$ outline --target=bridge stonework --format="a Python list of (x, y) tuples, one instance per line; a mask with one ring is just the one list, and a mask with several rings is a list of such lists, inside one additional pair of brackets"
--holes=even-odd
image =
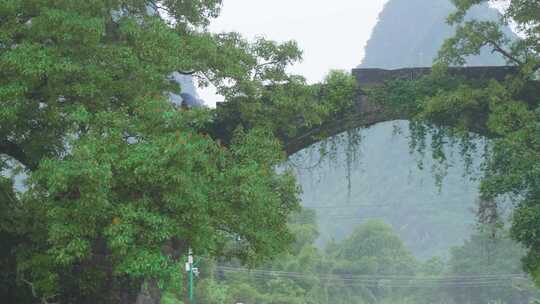
[[(367, 127), (381, 122), (406, 119), (405, 113), (395, 113), (395, 111), (386, 111), (381, 104), (371, 102), (365, 93), (362, 93), (362, 88), (373, 86), (381, 85), (390, 80), (399, 78), (413, 80), (432, 73), (432, 69), (427, 67), (421, 67), (419, 68), (406, 68), (389, 70), (374, 68), (358, 68), (352, 70), (352, 74), (356, 79), (360, 87), (360, 91), (351, 110), (349, 111), (346, 120), (342, 117), (336, 117), (335, 121), (327, 122), (324, 126), (319, 126), (312, 130), (308, 130), (295, 138), (289, 138), (284, 141), (286, 151), (289, 156), (319, 141), (322, 136), (324, 138), (336, 135), (348, 130), (361, 127)], [(502, 82), (508, 75), (517, 73), (516, 67), (508, 66), (476, 66), (472, 67), (452, 67), (448, 68), (449, 75), (462, 76), (467, 79), (494, 79)]]
[[(352, 73), (356, 78), (360, 86), (365, 86), (380, 85), (389, 80), (398, 78), (414, 80), (431, 73), (432, 69), (428, 67), (419, 67), (417, 68), (405, 68), (389, 70), (374, 68), (357, 68), (352, 70)], [(517, 71), (516, 67), (510, 66), (475, 66), (473, 67), (452, 67), (448, 68), (448, 72), (450, 75), (463, 76), (468, 79), (494, 79), (502, 82), (509, 74), (516, 73)]]
[[(388, 80), (399, 78), (413, 80), (432, 73), (432, 68), (420, 67), (422, 68), (406, 68), (390, 70), (371, 68), (363, 68), (353, 69), (352, 73), (358, 82), (360, 89), (352, 108), (344, 115), (340, 114), (319, 126), (304, 130), (298, 135), (292, 138), (288, 137), (280, 138), (284, 146), (287, 155), (291, 155), (320, 141), (325, 138), (331, 137), (346, 131), (361, 127), (367, 127), (382, 122), (388, 121), (409, 119), (405, 113), (398, 113), (385, 110), (383, 105), (375, 102), (371, 102), (366, 94), (362, 92), (362, 88), (384, 84)], [(503, 81), (508, 75), (517, 73), (516, 67), (506, 66), (482, 66), (480, 67), (450, 67), (447, 72), (452, 75), (462, 76), (468, 79), (493, 79)], [(235, 114), (235, 109), (237, 105), (225, 103), (217, 103), (218, 117), (220, 112), (226, 113), (227, 118), (218, 123), (213, 131), (215, 137), (227, 144), (230, 139), (229, 134), (241, 123), (239, 115)]]

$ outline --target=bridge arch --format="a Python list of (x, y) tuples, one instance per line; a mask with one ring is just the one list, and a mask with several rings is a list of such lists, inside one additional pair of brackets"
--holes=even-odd
[[(346, 131), (362, 127), (368, 127), (383, 122), (399, 120), (411, 120), (407, 113), (399, 113), (385, 108), (382, 104), (370, 101), (366, 93), (361, 89), (370, 87), (383, 85), (387, 81), (394, 79), (404, 79), (413, 80), (432, 73), (432, 68), (424, 67), (419, 68), (407, 68), (391, 70), (372, 68), (360, 68), (352, 70), (352, 74), (356, 79), (360, 88), (360, 91), (346, 117), (336, 117), (334, 119), (314, 128), (307, 130), (296, 137), (284, 140), (285, 150), (289, 156), (304, 149), (318, 142), (323, 138), (332, 137)], [(447, 70), (450, 75), (461, 76), (467, 79), (493, 79), (499, 81), (503, 81), (508, 76), (517, 72), (516, 67), (510, 66), (479, 66), (477, 67), (451, 67)]]

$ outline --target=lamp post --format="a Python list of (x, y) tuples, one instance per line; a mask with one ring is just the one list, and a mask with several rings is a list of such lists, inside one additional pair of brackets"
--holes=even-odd
[(196, 263), (194, 261), (192, 248), (189, 248), (188, 255), (188, 260), (185, 266), (186, 270), (188, 274), (188, 296), (189, 302), (190, 304), (194, 304), (195, 303), (194, 296), (194, 276), (198, 276), (199, 274), (199, 270)]

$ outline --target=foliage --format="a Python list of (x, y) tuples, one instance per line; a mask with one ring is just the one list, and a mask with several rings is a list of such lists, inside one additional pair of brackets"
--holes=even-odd
[[(464, 14), (474, 5), (486, 1), (455, 1), (458, 11), (448, 19), (458, 26), (456, 35), (447, 41), (440, 52), (439, 62), (433, 75), (417, 81), (404, 81), (387, 84), (384, 88), (407, 92), (415, 103), (404, 108), (417, 120), (414, 144), (422, 143), (427, 133), (426, 126), (443, 127), (435, 131), (432, 141), (440, 147), (447, 135), (456, 135), (461, 141), (464, 155), (470, 154), (471, 131), (492, 138), (491, 144), (485, 154), (486, 162), (481, 188), (483, 205), (480, 209), (480, 219), (497, 222), (497, 198), (510, 194), (518, 202), (512, 219), (512, 235), (529, 250), (525, 261), (526, 270), (538, 280), (538, 259), (540, 247), (537, 242), (538, 224), (536, 219), (540, 217), (538, 211), (540, 180), (538, 165), (540, 161), (539, 131), (540, 111), (538, 96), (540, 89), (537, 80), (540, 59), (538, 55), (539, 43), (538, 35), (540, 27), (537, 14), (532, 14), (540, 9), (539, 5), (529, 1), (512, 1), (501, 21), (504, 25), (514, 21), (524, 36), (522, 40), (513, 41), (505, 36), (498, 23), (473, 20), (463, 21)], [(450, 79), (445, 74), (445, 66), (452, 64), (463, 64), (466, 56), (477, 54), (482, 47), (488, 47), (505, 57), (509, 64), (516, 65), (517, 72), (505, 81), (478, 82), (467, 79)], [(394, 93), (375, 94), (381, 102), (399, 101)], [(444, 161), (444, 154), (440, 148), (437, 157)]]
[[(380, 222), (370, 222), (359, 226), (357, 231), (348, 239), (338, 244), (328, 245), (336, 247), (327, 249), (330, 254), (326, 255), (320, 252), (318, 248), (314, 246), (314, 238), (305, 238), (305, 231), (316, 229), (312, 216), (313, 212), (309, 210), (304, 210), (291, 220), (291, 224), (295, 232), (297, 248), (289, 253), (279, 256), (273, 261), (262, 266), (265, 270), (254, 269), (252, 273), (240, 270), (233, 262), (219, 264), (216, 271), (210, 271), (214, 277), (204, 279), (200, 284), (207, 288), (208, 280), (216, 280), (220, 281), (209, 285), (221, 284), (223, 290), (227, 290), (229, 295), (229, 302), (256, 303), (347, 303), (354, 301), (358, 303), (370, 303), (370, 298), (377, 297), (381, 298), (388, 296), (366, 286), (351, 286), (345, 281), (339, 279), (352, 274), (383, 274), (398, 269), (408, 262), (414, 269), (415, 263), (413, 258), (390, 227)], [(342, 253), (349, 251), (352, 244), (364, 245), (370, 248), (370, 256), (360, 255), (353, 257), (342, 258)], [(200, 292), (206, 300), (209, 290), (202, 288)], [(366, 268), (368, 264), (372, 266)]]
[[(524, 250), (515, 241), (511, 240), (507, 232), (503, 231), (494, 236), (486, 228), (486, 231), (480, 231), (470, 237), (462, 246), (456, 247), (451, 250), (451, 257), (448, 263), (448, 273), (455, 276), (486, 274), (490, 274), (495, 276), (490, 279), (485, 277), (482, 282), (492, 282), (500, 279), (509, 274), (517, 274), (521, 273), (521, 266), (520, 259), (524, 254)], [(538, 291), (534, 289), (531, 282), (523, 278), (521, 279), (512, 279), (503, 284), (484, 284), (487, 286), (480, 286), (473, 290), (460, 290), (450, 287), (445, 288), (449, 297), (453, 298), (456, 303), (476, 303), (494, 301), (500, 301), (504, 303), (527, 303), (534, 296), (538, 296)], [(516, 294), (515, 290), (522, 291)]]
[[(8, 250), (1, 255), (1, 270), (7, 269), (9, 280), (16, 276), (21, 293), (29, 294), (43, 302), (109, 303), (132, 302), (139, 292), (150, 293), (156, 303), (161, 297), (161, 290), (174, 290), (181, 295), (183, 278), (180, 271), (187, 248), (194, 248), (199, 255), (237, 259), (238, 263), (255, 265), (281, 253), (293, 242), (292, 231), (300, 235), (291, 253), (269, 265), (275, 269), (305, 271), (309, 274), (298, 278), (284, 278), (271, 272), (272, 279), (257, 283), (257, 274), (240, 275), (240, 281), (226, 287), (209, 280), (206, 285), (217, 290), (213, 300), (231, 297), (271, 303), (316, 303), (315, 299), (345, 297), (333, 303), (352, 301), (376, 302), (386, 291), (342, 284), (321, 288), (320, 272), (339, 277), (349, 266), (367, 274), (390, 273), (401, 267), (407, 275), (415, 272), (414, 261), (388, 227), (370, 222), (324, 257), (312, 244), (317, 232), (312, 228), (285, 224), (298, 206), (298, 187), (290, 172), (277, 172), (290, 143), (305, 134), (323, 138), (325, 123), (336, 117), (345, 118), (357, 91), (354, 79), (348, 73), (332, 72), (322, 84), (308, 85), (302, 77), (285, 73), (288, 65), (302, 58), (295, 42), (278, 43), (259, 38), (250, 43), (236, 33), (209, 34), (205, 26), (220, 12), (221, 0), (39, 1), (7, 0), (0, 5), (0, 142), (1, 170), (22, 166), (28, 175), (28, 192), (13, 192), (12, 181), (2, 179), (0, 231)], [(387, 101), (409, 95), (418, 97), (403, 110), (417, 118), (416, 141), (425, 135), (425, 125), (453, 126), (436, 133), (435, 145), (441, 146), (446, 130), (467, 140), (469, 130), (495, 137), (486, 166), (486, 175), (482, 185), (483, 201), (489, 202), (504, 194), (513, 193), (521, 200), (513, 218), (512, 235), (527, 248), (526, 268), (538, 281), (540, 246), (537, 239), (540, 195), (538, 86), (534, 81), (538, 68), (538, 4), (514, 0), (502, 21), (515, 21), (527, 38), (512, 43), (493, 22), (467, 21), (444, 46), (439, 57), (446, 64), (463, 63), (463, 57), (476, 53), (486, 44), (521, 68), (519, 74), (504, 83), (480, 83), (449, 80), (440, 74), (419, 84), (404, 83), (397, 85), (404, 90), (388, 97)], [(214, 84), (229, 104), (215, 111), (206, 109), (178, 110), (167, 101), (168, 93), (182, 90), (169, 76), (177, 71), (197, 78), (200, 85)], [(459, 10), (450, 20), (459, 23), (466, 11), (481, 0), (456, 0)], [(439, 148), (437, 158), (445, 159)]]
[[(298, 186), (289, 172), (275, 172), (276, 166), (284, 161), (282, 136), (291, 136), (301, 129), (320, 125), (334, 113), (341, 111), (352, 101), (355, 83), (350, 75), (333, 71), (322, 85), (307, 85), (302, 77), (286, 74), (287, 66), (302, 58), (295, 42), (278, 43), (259, 38), (251, 43), (236, 33), (209, 33), (206, 27), (211, 19), (217, 16), (221, 7), (221, 0), (53, 1), (7, 0), (0, 5), (0, 152), (2, 159), (0, 170), (22, 168), (28, 176), (28, 191), (14, 194), (10, 181), (2, 182), (0, 228), (9, 227), (15, 243), (7, 247), (10, 261), (16, 259), (16, 269), (8, 269), (10, 278), (16, 277), (22, 293), (30, 286), (34, 297), (44, 301), (107, 303), (132, 302), (139, 291), (148, 291), (157, 302), (163, 289), (182, 290), (181, 265), (189, 246), (202, 255), (234, 257), (248, 264), (259, 263), (283, 251), (293, 240), (286, 222), (290, 213), (298, 208)], [(207, 109), (177, 110), (167, 99), (170, 92), (178, 93), (181, 89), (169, 76), (175, 72), (194, 76), (202, 86), (212, 83), (231, 105), (240, 100), (239, 119), (233, 119), (225, 134), (220, 133), (218, 112)], [(1, 241), (8, 246), (8, 236)]]
[(335, 254), (337, 259), (350, 262), (342, 266), (343, 271), (357, 271), (368, 274), (413, 274), (416, 267), (414, 259), (410, 254), (399, 237), (392, 229), (392, 227), (382, 221), (370, 220), (360, 226), (348, 237), (341, 243)]
[[(359, 225), (353, 234), (342, 242), (330, 242), (323, 250), (313, 247), (313, 243), (305, 243), (301, 250), (278, 256), (276, 260), (254, 269), (241, 269), (235, 261), (204, 264), (202, 279), (197, 284), (198, 303), (221, 303), (216, 299), (227, 299), (224, 303), (305, 303), (316, 304), (339, 303), (451, 303), (527, 303), (539, 294), (529, 280), (519, 277), (520, 259), (524, 251), (504, 234), (492, 236), (485, 232), (478, 232), (462, 245), (453, 248), (449, 262), (436, 257), (423, 263), (416, 261), (402, 243), (391, 227), (379, 221), (368, 221)], [(313, 212), (305, 209), (291, 219), (291, 224), (297, 227), (304, 226), (300, 231), (313, 228), (314, 222), (307, 219)], [(301, 240), (303, 233), (297, 234), (297, 242)]]
[(246, 129), (257, 127), (263, 127), (268, 130), (273, 130), (282, 142), (286, 151), (304, 137), (313, 136), (324, 138), (329, 135), (324, 133), (326, 127), (325, 123), (335, 121), (336, 117), (346, 117), (356, 95), (357, 91), (357, 84), (355, 78), (349, 73), (341, 71), (331, 71), (325, 78), (322, 83), (307, 85), (305, 79), (299, 76), (292, 77), (285, 82), (276, 82), (262, 87), (256, 94), (256, 99), (243, 95), (232, 97), (228, 102), (218, 106), (217, 112), (218, 116), (211, 132), (225, 142), (229, 142), (234, 131), (239, 125)]
[[(441, 51), (441, 59), (446, 62), (459, 62), (463, 55), (475, 52), (479, 46), (486, 45), (505, 56), (508, 62), (519, 66), (520, 73), (503, 84), (492, 83), (485, 87), (489, 103), (488, 127), (498, 138), (494, 141), (492, 155), (489, 160), (485, 179), (482, 185), (482, 193), (488, 199), (508, 193), (521, 196), (512, 221), (512, 235), (528, 249), (528, 254), (525, 260), (525, 268), (538, 282), (538, 253), (540, 249), (536, 241), (538, 225), (532, 219), (540, 217), (540, 213), (534, 211), (539, 204), (540, 175), (538, 169), (540, 161), (540, 146), (538, 142), (540, 135), (540, 108), (538, 100), (539, 87), (536, 81), (536, 74), (540, 66), (540, 58), (537, 53), (540, 48), (540, 23), (539, 19), (540, 4), (528, 1), (511, 1), (502, 21), (506, 23), (513, 21), (525, 38), (512, 43), (501, 32), (497, 24), (491, 23), (465, 22), (456, 36), (448, 41)], [(478, 1), (455, 1), (459, 11), (450, 17), (450, 22), (460, 22), (464, 12)]]

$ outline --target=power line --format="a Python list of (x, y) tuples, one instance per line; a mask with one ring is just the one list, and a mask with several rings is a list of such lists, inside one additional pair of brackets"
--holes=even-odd
[(316, 209), (314, 210), (323, 209), (347, 209), (367, 207), (386, 207), (405, 206), (409, 207), (416, 206), (440, 206), (447, 205), (447, 203), (432, 203), (434, 202), (429, 203), (424, 203), (405, 204), (397, 203), (378, 203), (356, 204), (340, 205), (336, 206), (324, 205), (302, 205), (303, 208), (310, 209)]
[[(309, 273), (296, 272), (284, 271), (265, 269), (260, 269), (254, 268), (252, 269), (243, 267), (221, 266), (215, 267), (219, 269), (229, 270), (249, 272), (270, 273), (275, 274), (297, 274), (304, 275)], [(447, 276), (427, 276), (423, 278), (451, 278), (455, 279), (464, 278), (473, 278), (496, 277), (523, 277), (523, 274), (478, 274), (474, 275)], [(339, 274), (350, 278), (364, 277), (391, 278), (417, 278), (417, 276), (396, 274), (384, 275), (363, 275), (343, 274)]]
[(215, 269), (225, 272), (234, 273), (242, 273), (254, 276), (273, 277), (304, 278), (317, 278), (332, 281), (354, 283), (375, 283), (379, 284), (383, 281), (397, 283), (431, 283), (456, 284), (489, 284), (502, 282), (506, 282), (510, 280), (521, 279), (526, 280), (525, 276), (521, 274), (486, 274), (462, 276), (440, 276), (422, 277), (407, 275), (365, 275), (335, 274), (306, 273), (282, 271), (240, 268), (223, 266), (219, 266)]
[[(433, 281), (429, 282), (415, 281), (403, 281), (381, 280), (375, 280), (375, 279), (359, 281), (347, 280), (342, 278), (336, 277), (329, 279), (322, 276), (317, 276), (313, 275), (309, 276), (301, 276), (297, 275), (293, 276), (282, 275), (278, 276), (261, 273), (249, 273), (249, 280), (262, 281), (266, 281), (279, 277), (292, 279), (307, 278), (311, 279), (315, 278), (322, 279), (322, 285), (329, 287), (351, 287), (358, 286), (384, 288), (426, 288), (449, 287), (463, 288), (468, 287), (509, 287), (515, 279), (525, 279), (523, 276), (517, 277), (494, 279), (478, 281)], [(231, 270), (227, 270), (226, 272), (231, 272)]]

